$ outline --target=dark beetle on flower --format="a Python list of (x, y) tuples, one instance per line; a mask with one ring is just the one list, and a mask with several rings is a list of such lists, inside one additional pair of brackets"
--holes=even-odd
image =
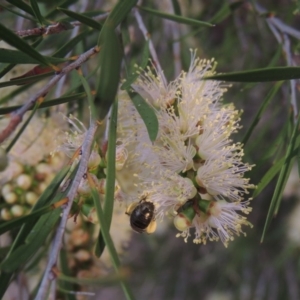
[(130, 217), (130, 224), (133, 230), (139, 233), (147, 232), (149, 234), (154, 232), (156, 228), (156, 222), (154, 218), (154, 215), (155, 207), (153, 203), (144, 199), (141, 200), (141, 201), (133, 203), (127, 208), (126, 212)]

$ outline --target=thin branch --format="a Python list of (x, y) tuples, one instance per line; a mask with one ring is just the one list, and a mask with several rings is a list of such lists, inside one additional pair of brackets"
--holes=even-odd
[[(29, 29), (16, 31), (15, 33), (19, 36), (21, 37), (32, 36), (37, 36), (48, 35), (57, 34), (67, 30), (73, 29), (74, 27), (84, 25), (84, 24), (79, 21), (73, 21), (75, 22), (71, 22), (67, 25), (63, 23), (59, 22), (56, 23), (45, 27), (40, 27)], [(100, 15), (93, 18), (94, 20), (99, 21), (106, 19), (109, 14), (110, 13), (105, 13)]]
[[(277, 28), (282, 32), (294, 37), (300, 40), (300, 31), (286, 24), (281, 20), (279, 18), (272, 16), (270, 17), (268, 17), (267, 20), (269, 21)], [(253, 3), (256, 10), (259, 14), (263, 14), (268, 13), (268, 12), (263, 6), (256, 2)]]
[(50, 280), (52, 280), (56, 278), (51, 269), (56, 265), (58, 257), (59, 252), (62, 244), (62, 240), (65, 230), (66, 225), (68, 218), (75, 196), (76, 196), (78, 187), (83, 176), (86, 172), (91, 149), (95, 133), (98, 127), (98, 122), (93, 121), (90, 126), (86, 134), (83, 144), (82, 149), (82, 153), (80, 161), (78, 170), (73, 180), (72, 185), (67, 195), (69, 201), (63, 211), (62, 217), (55, 236), (52, 249), (49, 255), (49, 260), (41, 283), (35, 300), (44, 300), (48, 289)]
[(147, 29), (139, 12), (137, 8), (133, 8), (132, 10), (134, 14), (137, 21), (138, 25), (144, 36), (145, 40), (147, 40), (149, 43), (149, 50), (151, 54), (153, 61), (153, 62), (157, 69), (159, 74), (161, 75), (165, 85), (167, 85), (167, 82), (161, 67), (159, 62), (157, 54), (152, 41), (150, 38), (151, 36)]
[(13, 133), (17, 126), (22, 120), (25, 113), (35, 105), (37, 101), (42, 101), (49, 91), (60, 79), (71, 71), (79, 67), (86, 61), (94, 54), (99, 52), (99, 47), (93, 47), (93, 48), (80, 55), (77, 60), (65, 67), (49, 81), (47, 85), (45, 86), (31, 99), (20, 108), (11, 114), (11, 118), (9, 123), (5, 129), (0, 133), (0, 144)]
[[(289, 36), (290, 35), (300, 40), (300, 31), (297, 30), (287, 25), (278, 18), (272, 16), (265, 19), (271, 31), (280, 45), (282, 43), (285, 54), (288, 67), (289, 66), (295, 66), (295, 64), (292, 57), (292, 53)], [(298, 109), (296, 95), (296, 88), (297, 90), (296, 80), (290, 80), (291, 106), (292, 104), (294, 119), (294, 123), (297, 123)], [(255, 1), (254, 7), (258, 13), (262, 14), (267, 13), (266, 9), (256, 2)]]
[[(296, 124), (298, 115), (297, 98), (296, 94), (297, 84), (297, 80), (293, 79), (295, 80), (290, 80), (291, 98), (291, 104), (293, 108), (294, 119), (294, 123)], [(286, 55), (287, 63), (290, 66), (294, 66), (294, 63), (292, 58), (290, 40), (286, 33), (283, 36), (284, 43), (283, 44), (284, 50)]]

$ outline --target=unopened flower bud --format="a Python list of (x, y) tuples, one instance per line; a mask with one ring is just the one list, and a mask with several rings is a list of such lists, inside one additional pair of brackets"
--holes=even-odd
[(99, 193), (103, 195), (104, 195), (106, 191), (105, 187), (106, 189), (106, 180), (105, 178), (101, 178), (99, 181)]
[(45, 182), (48, 184), (50, 184), (54, 178), (55, 176), (55, 174), (54, 173), (50, 173), (49, 175), (48, 173), (45, 179)]
[[(86, 175), (82, 178), (77, 191), (80, 195), (85, 196), (90, 195), (92, 187), (91, 188), (90, 183), (87, 177), (87, 174), (84, 174)], [(98, 179), (94, 174), (89, 173), (88, 175), (92, 180), (96, 188), (98, 189), (99, 184)]]
[(88, 166), (88, 170), (91, 171), (97, 168), (99, 165), (101, 161), (101, 158), (98, 152), (94, 151), (92, 151), (90, 157), (89, 156)]
[(191, 227), (192, 223), (193, 220), (196, 214), (191, 201), (187, 201), (178, 211), (178, 215), (175, 216), (174, 221), (174, 225), (178, 230), (183, 231), (184, 231), (190, 227)]
[(22, 189), (27, 190), (29, 189), (32, 183), (32, 180), (30, 176), (26, 174), (22, 174), (18, 176), (16, 180), (17, 185), (22, 188)]
[(52, 169), (50, 165), (46, 163), (39, 163), (36, 167), (36, 171), (38, 174), (42, 174), (47, 175), (51, 173), (52, 173)]
[(12, 216), (10, 211), (8, 211), (10, 210), (6, 208), (2, 208), (1, 211), (1, 219), (7, 221), (12, 219)]
[(77, 260), (81, 262), (85, 262), (91, 259), (91, 253), (84, 249), (81, 249), (77, 251), (74, 255)]
[(39, 182), (38, 189), (38, 193), (42, 194), (44, 192), (48, 185), (46, 184), (48, 183), (42, 182), (40, 184)]
[(64, 154), (61, 152), (57, 153), (54, 153), (56, 154), (52, 155), (50, 160), (49, 163), (51, 166), (53, 168), (57, 170), (58, 169), (61, 167), (64, 161)]
[(12, 174), (12, 178), (14, 178), (20, 175), (24, 170), (23, 166), (20, 163), (16, 162), (11, 162), (9, 165), (9, 169)]
[(32, 206), (35, 204), (38, 199), (38, 195), (35, 193), (30, 191), (25, 194), (25, 199), (28, 204)]
[(71, 240), (73, 245), (76, 246), (81, 246), (85, 244), (89, 241), (91, 237), (90, 237), (89, 233), (81, 228), (79, 228), (74, 230), (73, 230), (71, 234)]
[(11, 204), (16, 203), (17, 199), (18, 199), (17, 194), (16, 194), (13, 192), (8, 192), (8, 193), (3, 195), (3, 197), (6, 203)]
[(186, 194), (186, 197), (189, 199), (191, 199), (195, 197), (197, 193), (197, 190), (192, 181), (192, 180), (186, 177), (187, 178), (182, 178), (186, 181), (187, 185), (186, 192), (188, 192), (188, 194)]
[(122, 145), (123, 146), (117, 146), (116, 151), (116, 170), (118, 171), (122, 169), (126, 162), (128, 157), (128, 153), (126, 148)]
[(8, 193), (12, 192), (13, 188), (11, 184), (7, 183), (9, 184), (5, 184), (2, 188), (1, 191), (2, 195), (8, 194)]
[(19, 217), (23, 215), (25, 211), (23, 207), (20, 205), (14, 205), (13, 207), (12, 205), (11, 212), (14, 217)]

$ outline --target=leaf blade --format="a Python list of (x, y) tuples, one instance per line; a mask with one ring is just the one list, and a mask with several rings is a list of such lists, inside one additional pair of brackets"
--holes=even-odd
[(296, 79), (300, 78), (300, 67), (274, 67), (272, 68), (268, 68), (256, 69), (238, 72), (234, 72), (225, 74), (221, 74), (203, 77), (204, 80), (217, 80), (237, 82), (261, 82), (276, 81)]
[(154, 111), (147, 103), (139, 94), (135, 94), (131, 92), (129, 92), (130, 97), (135, 107), (139, 113), (145, 124), (148, 132), (149, 137), (151, 141), (155, 141), (156, 138), (158, 133), (159, 127), (159, 125), (157, 117)]
[(34, 59), (38, 61), (43, 65), (46, 65), (52, 67), (54, 66), (42, 55), (13, 32), (0, 23), (0, 38), (1, 38), (9, 44), (14, 47), (23, 52)]
[[(104, 206), (103, 210), (105, 215), (107, 227), (109, 232), (112, 219), (114, 203), (115, 183), (115, 171), (116, 143), (117, 135), (116, 128), (118, 112), (118, 104), (116, 100), (113, 105), (109, 125), (108, 149), (107, 150), (107, 166), (106, 181), (106, 185), (105, 190), (106, 190), (104, 202)], [(97, 241), (95, 251), (95, 256), (100, 257), (104, 250), (105, 246), (105, 241), (103, 237), (102, 231), (100, 229)]]
[(68, 16), (74, 19), (79, 21), (84, 24), (92, 28), (97, 30), (101, 30), (102, 29), (102, 25), (98, 22), (93, 19), (88, 17), (85, 15), (77, 13), (74, 12), (61, 7), (57, 7), (57, 11), (58, 10), (62, 12)]
[(158, 17), (185, 24), (189, 25), (200, 26), (205, 26), (212, 27), (215, 25), (208, 22), (201, 21), (185, 17), (173, 14), (164, 13), (160, 11), (151, 9), (149, 8), (138, 6), (137, 6), (139, 9), (149, 13)]

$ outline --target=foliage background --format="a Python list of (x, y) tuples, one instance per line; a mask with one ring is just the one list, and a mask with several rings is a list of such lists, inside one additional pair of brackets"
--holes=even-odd
[[(186, 244), (180, 239), (175, 238), (176, 232), (172, 225), (165, 224), (163, 229), (150, 236), (146, 235), (133, 234), (122, 259), (124, 265), (128, 266), (130, 270), (129, 284), (137, 299), (263, 299), (300, 299), (299, 281), (300, 271), (299, 251), (300, 243), (289, 239), (289, 233), (293, 230), (300, 233), (300, 222), (291, 224), (290, 217), (299, 207), (299, 177), (296, 169), (296, 184), (285, 193), (277, 216), (273, 219), (262, 243), (260, 242), (277, 179), (277, 175), (252, 202), (253, 210), (249, 217), (250, 222), (254, 225), (254, 229), (247, 228), (247, 237), (239, 237), (226, 248), (220, 243), (209, 243), (205, 245), (195, 245), (190, 241)], [(276, 1), (262, 1), (258, 3), (267, 9), (268, 14), (260, 15), (252, 9), (255, 1), (242, 1), (213, 27), (200, 27), (177, 24), (141, 11), (146, 26), (149, 31), (163, 69), (167, 77), (171, 79), (175, 77), (174, 38), (172, 31), (175, 27), (179, 38), (180, 60), (184, 69), (188, 68), (190, 56), (189, 48), (197, 48), (199, 56), (205, 58), (215, 58), (218, 63), (217, 71), (224, 73), (262, 68), (269, 66), (287, 66), (287, 56), (267, 25), (266, 19), (271, 13), (296, 30), (300, 29), (299, 2), (286, 0)], [(286, 80), (273, 98), (255, 128), (245, 148), (245, 161), (256, 165), (249, 176), (254, 184), (258, 184), (266, 173), (286, 152), (290, 141), (292, 124), (291, 120), (290, 85)], [(235, 141), (241, 141), (249, 128), (259, 108), (276, 82), (258, 83), (234, 83), (224, 97), (224, 102), (234, 102), (236, 107), (243, 110), (242, 121), (243, 127), (235, 137)], [(183, 16), (209, 22), (229, 2), (218, 0), (206, 1), (178, 1)], [(121, 26), (126, 54), (125, 58), (128, 66), (140, 58), (144, 39), (131, 15)], [(118, 284), (97, 289), (95, 299), (124, 299), (123, 293)], [(86, 11), (113, 7), (113, 1), (93, 1), (87, 5), (82, 1), (72, 5), (73, 9), (85, 6)], [(2, 8), (1, 12), (1, 24), (9, 28), (17, 29), (19, 17)], [(45, 39), (40, 49), (51, 49), (69, 37), (69, 33), (65, 32)], [(172, 1), (143, 1), (143, 6), (171, 13)], [(76, 48), (77, 53), (85, 51), (97, 43), (97, 33), (87, 36)], [(290, 36), (291, 54), (295, 63), (298, 63), (299, 40)], [(54, 7), (54, 2), (50, 4), (46, 1), (38, 1), (39, 6), (46, 12)], [(26, 23), (28, 28), (33, 27), (32, 23)], [(91, 86), (95, 85), (95, 81), (91, 79)], [(126, 76), (122, 68), (122, 77)], [(125, 39), (130, 37), (130, 43)]]

